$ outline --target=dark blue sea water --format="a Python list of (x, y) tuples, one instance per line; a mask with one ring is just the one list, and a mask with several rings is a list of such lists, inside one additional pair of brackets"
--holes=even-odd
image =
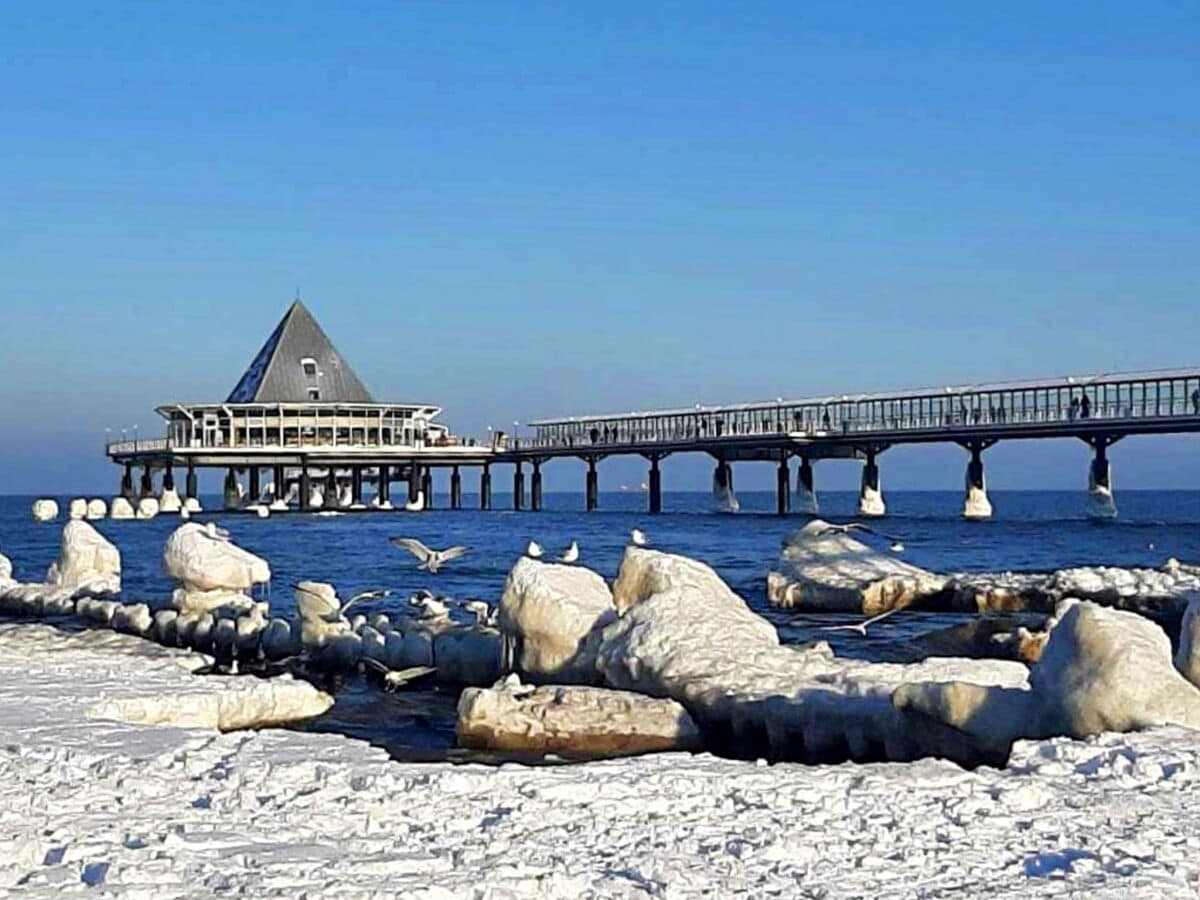
[[(707, 561), (752, 605), (776, 624), (784, 641), (830, 640), (839, 654), (900, 661), (926, 655), (925, 635), (966, 622), (970, 617), (936, 613), (906, 613), (881, 622), (869, 638), (821, 629), (855, 617), (788, 614), (771, 609), (765, 604), (765, 578), (786, 535), (805, 521), (804, 517), (776, 517), (773, 493), (741, 493), (742, 512), (736, 515), (715, 513), (711, 497), (701, 493), (666, 493), (664, 515), (647, 516), (642, 493), (602, 494), (600, 511), (585, 513), (581, 494), (546, 494), (544, 512), (512, 512), (510, 496), (494, 495), (495, 511), (477, 511), (477, 497), (465, 495), (463, 511), (449, 511), (446, 497), (435, 497), (435, 508), (421, 513), (352, 513), (334, 517), (296, 513), (261, 520), (242, 514), (202, 514), (196, 520), (216, 520), (231, 531), (236, 542), (269, 560), (274, 574), (271, 601), (275, 615), (291, 613), (291, 584), (303, 579), (332, 582), (343, 596), (369, 588), (393, 588), (398, 594), (374, 607), (385, 611), (421, 587), (454, 597), (498, 600), (507, 572), (532, 538), (555, 554), (578, 539), (584, 564), (614, 578), (631, 527), (643, 528), (654, 546)], [(1081, 564), (1160, 565), (1171, 555), (1186, 561), (1200, 561), (1200, 492), (1119, 492), (1120, 517), (1111, 523), (1087, 520), (1083, 492), (994, 492), (990, 493), (996, 516), (988, 522), (964, 522), (959, 492), (889, 492), (887, 518), (874, 525), (883, 533), (903, 539), (907, 561), (937, 571), (1040, 571)], [(442, 755), (453, 740), (453, 696), (428, 691), (388, 696), (361, 684), (344, 686), (334, 716), (320, 726), (368, 737), (403, 755)], [(105, 521), (95, 524), (122, 551), (125, 594), (130, 599), (163, 598), (173, 587), (161, 572), (161, 549), (177, 518), (161, 517), (151, 521)], [(19, 580), (39, 580), (55, 557), (62, 522), (38, 526), (30, 518), (31, 497), (0, 497), (0, 551), (11, 559)], [(471, 553), (433, 577), (416, 570), (412, 558), (387, 543), (391, 535), (413, 536), (432, 546), (468, 544)], [(822, 516), (838, 522), (855, 518), (856, 493), (822, 493)], [(212, 496), (206, 503), (215, 509), (220, 500)]]

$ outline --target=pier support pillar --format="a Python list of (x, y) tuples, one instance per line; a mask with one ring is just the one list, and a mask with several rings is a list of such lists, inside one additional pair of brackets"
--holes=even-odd
[(965, 481), (964, 518), (971, 520), (985, 520), (992, 516), (993, 510), (986, 491), (986, 481), (982, 457), (982, 453), (986, 446), (978, 441), (965, 445), (971, 456), (967, 468)]
[(135, 499), (134, 494), (132, 468), (131, 464), (125, 464), (120, 486), (120, 496), (131, 502)]
[(1108, 520), (1116, 518), (1117, 512), (1112, 486), (1111, 466), (1107, 456), (1107, 448), (1112, 442), (1110, 438), (1100, 437), (1090, 441), (1094, 450), (1094, 456), (1089, 468), (1089, 483), (1088, 516), (1094, 519)]
[(534, 460), (531, 478), (530, 509), (534, 511), (541, 511), (543, 507), (543, 497), (542, 476), (540, 468), (540, 462)]
[(480, 510), (488, 510), (491, 508), (491, 479), (490, 468), (485, 464), (482, 468), (480, 482)]
[(433, 482), (432, 469), (426, 467), (423, 472), (421, 482), (424, 501), (424, 508), (429, 509), (433, 508)]
[(309, 510), (311, 503), (311, 482), (309, 472), (306, 465), (302, 465), (300, 469), (299, 494), (299, 508), (303, 511)]
[(522, 464), (518, 462), (514, 465), (513, 482), (513, 509), (519, 511), (524, 508), (524, 473)]
[(338, 488), (336, 471), (332, 465), (328, 466), (325, 482), (323, 503), (325, 509), (336, 509), (339, 505)]
[(149, 465), (145, 465), (143, 469), (140, 482), (140, 492), (139, 496), (142, 498), (149, 498), (154, 496), (154, 492), (152, 475), (152, 471)]
[(389, 466), (385, 465), (378, 466), (376, 507), (382, 509), (392, 509), (390, 498), (391, 476), (391, 470)]
[(594, 511), (598, 506), (598, 475), (595, 458), (589, 458), (586, 460), (588, 467), (585, 485), (585, 507), (587, 511)]
[(800, 513), (814, 516), (819, 514), (819, 504), (817, 495), (815, 491), (815, 477), (811, 459), (802, 455), (798, 471), (796, 493), (795, 510)]
[(662, 498), (661, 475), (658, 456), (651, 456), (650, 461), (650, 469), (648, 481), (648, 513), (653, 514), (659, 514), (662, 510)]
[(351, 504), (352, 508), (363, 508), (363, 471), (361, 466), (354, 466), (351, 470)]
[(736, 512), (741, 508), (734, 492), (732, 467), (727, 460), (719, 460), (713, 474), (713, 495), (722, 512)]
[(229, 468), (224, 479), (223, 494), (223, 505), (225, 509), (230, 510), (238, 509), (241, 504), (241, 495), (239, 489), (239, 485), (235, 468)]
[(164, 491), (174, 491), (176, 487), (174, 478), (172, 465), (168, 464), (165, 468), (162, 485)]
[(778, 516), (786, 516), (790, 510), (790, 469), (788, 457), (784, 456), (777, 465), (776, 499), (777, 512)]
[(199, 510), (198, 491), (198, 481), (196, 471), (193, 465), (189, 463), (186, 474), (185, 483), (185, 505), (190, 510), (195, 509)]
[(454, 466), (451, 473), (450, 482), (450, 507), (454, 510), (459, 510), (462, 506), (462, 484), (460, 472), (458, 466)]
[(421, 491), (422, 477), (422, 468), (414, 461), (409, 470), (407, 501), (407, 507), (411, 510), (419, 508), (423, 499)]
[(286, 503), (288, 494), (285, 477), (285, 468), (281, 465), (275, 465), (273, 468), (273, 488), (271, 509), (283, 511), (287, 509)]
[(886, 507), (881, 490), (879, 469), (876, 460), (877, 450), (868, 448), (862, 475), (859, 502), (859, 514), (864, 517), (880, 518), (886, 514)]
[(251, 502), (257, 504), (261, 498), (260, 481), (260, 469), (256, 466), (250, 466), (248, 472), (248, 495)]
[(176, 489), (172, 466), (169, 462), (165, 467), (162, 482), (162, 488), (159, 498), (159, 507), (160, 513), (178, 513), (183, 506)]

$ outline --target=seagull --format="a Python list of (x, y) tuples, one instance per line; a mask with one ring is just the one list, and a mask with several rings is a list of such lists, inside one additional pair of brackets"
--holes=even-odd
[(409, 604), (422, 610), (423, 618), (438, 619), (447, 618), (449, 614), (447, 605), (426, 592), (424, 595), (419, 594), (409, 599)]
[(230, 542), (230, 532), (217, 526), (215, 522), (210, 521), (204, 527), (203, 533), (211, 539), (223, 542)]
[(580, 553), (577, 542), (573, 540), (570, 546), (561, 556), (560, 561), (564, 563), (570, 564), (575, 562), (579, 559)]
[(528, 544), (525, 552), (527, 556), (533, 559), (541, 559), (543, 555), (543, 548), (535, 541), (531, 540)]
[(492, 608), (486, 601), (480, 600), (468, 600), (462, 604), (462, 608), (468, 612), (474, 614), (477, 626), (484, 626), (492, 624)]
[[(382, 589), (362, 592), (352, 597), (339, 606), (338, 615), (344, 618), (347, 611), (355, 604), (365, 600), (377, 599), (391, 596), (393, 591), (389, 589)], [(303, 587), (298, 583), (292, 586), (297, 591), (323, 600), (326, 599), (316, 592)]]
[(903, 542), (899, 540), (894, 540), (890, 546), (890, 550), (895, 553), (901, 553), (905, 551), (905, 546)]
[(449, 561), (464, 555), (468, 550), (467, 546), (457, 545), (441, 550), (433, 550), (417, 539), (409, 538), (394, 537), (388, 539), (392, 544), (407, 550), (419, 560), (418, 568), (436, 575), (442, 565)]
[(853, 631), (865, 637), (867, 636), (867, 628), (871, 625), (899, 611), (899, 607), (888, 610), (878, 615), (857, 624), (830, 626), (820, 629), (828, 631), (842, 630)]
[(365, 656), (363, 660), (364, 665), (377, 671), (382, 675), (385, 689), (392, 693), (409, 682), (435, 672), (435, 668), (430, 666), (418, 666), (397, 670), (392, 670), (379, 661)]
[(871, 528), (861, 523), (854, 522), (844, 524), (826, 523), (826, 527), (819, 532), (822, 535), (834, 533), (848, 534), (853, 531), (861, 531), (874, 534), (876, 532)]
[(638, 547), (644, 547), (648, 545), (648, 540), (646, 534), (639, 529), (635, 528), (630, 532), (630, 537), (632, 545)]

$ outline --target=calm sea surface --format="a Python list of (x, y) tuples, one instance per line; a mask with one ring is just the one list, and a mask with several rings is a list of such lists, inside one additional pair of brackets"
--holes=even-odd
[[(738, 593), (773, 622), (786, 642), (829, 640), (840, 655), (883, 660), (907, 660), (928, 654), (930, 635), (969, 621), (970, 617), (935, 613), (905, 613), (881, 622), (870, 638), (822, 629), (857, 617), (785, 614), (765, 604), (765, 578), (786, 535), (806, 521), (800, 516), (775, 517), (773, 493), (740, 493), (741, 514), (718, 514), (704, 493), (665, 493), (663, 515), (646, 515), (644, 494), (603, 493), (599, 511), (585, 514), (582, 495), (547, 493), (543, 512), (510, 512), (511, 496), (494, 494), (494, 512), (477, 511), (477, 496), (464, 495), (465, 510), (449, 511), (446, 497), (435, 497), (436, 509), (417, 514), (282, 515), (263, 520), (241, 514), (201, 514), (195, 520), (218, 520), (240, 545), (268, 559), (273, 570), (272, 611), (279, 616), (291, 614), (293, 583), (305, 579), (333, 582), (343, 597), (368, 588), (393, 588), (397, 595), (363, 611), (387, 610), (421, 587), (457, 598), (499, 599), (506, 575), (531, 538), (556, 555), (575, 538), (582, 548), (582, 563), (613, 579), (631, 527), (645, 529), (655, 547), (695, 557), (713, 566)], [(962, 521), (960, 492), (900, 492), (887, 493), (888, 516), (874, 527), (905, 542), (904, 559), (935, 571), (1039, 571), (1080, 564), (1161, 565), (1169, 556), (1200, 562), (1200, 492), (1118, 492), (1119, 518), (1111, 523), (1087, 520), (1083, 492), (990, 492), (996, 515), (990, 522)], [(340, 685), (336, 710), (314, 726), (372, 739), (400, 756), (442, 758), (452, 754), (454, 695), (420, 690), (389, 696), (357, 680)], [(172, 586), (161, 570), (161, 548), (178, 519), (165, 516), (155, 520), (94, 523), (122, 551), (124, 593), (130, 600), (166, 597)], [(44, 526), (30, 521), (31, 497), (0, 497), (0, 552), (10, 557), (19, 580), (39, 580), (55, 557), (63, 520)], [(434, 577), (416, 570), (413, 559), (387, 543), (391, 535), (413, 536), (434, 547), (466, 543), (472, 551)], [(856, 493), (822, 493), (822, 515), (835, 522), (855, 518)], [(886, 550), (888, 539), (865, 537)], [(204, 501), (215, 510), (220, 498)]]

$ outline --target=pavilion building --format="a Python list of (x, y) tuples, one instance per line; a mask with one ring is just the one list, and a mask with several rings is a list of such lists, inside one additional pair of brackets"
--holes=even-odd
[[(300, 300), (293, 303), (224, 402), (174, 403), (156, 408), (166, 425), (166, 437), (150, 440), (118, 441), (107, 444), (107, 456), (122, 467), (121, 494), (131, 500), (147, 496), (159, 496), (162, 512), (199, 508), (197, 470), (215, 468), (224, 469), (224, 504), (227, 509), (262, 504), (274, 509), (391, 508), (391, 482), (408, 481), (408, 496), (403, 506), (419, 510), (432, 500), (432, 468), (449, 467), (451, 507), (461, 506), (460, 466), (482, 466), (484, 486), (490, 490), (487, 469), (497, 447), (457, 438), (437, 419), (442, 409), (426, 403), (378, 403)], [(184, 496), (179, 496), (174, 478), (179, 470), (185, 473)], [(374, 486), (374, 496), (365, 503), (364, 486)], [(135, 491), (134, 469), (141, 469), (139, 489)], [(155, 493), (154, 478), (161, 473), (161, 492)]]

